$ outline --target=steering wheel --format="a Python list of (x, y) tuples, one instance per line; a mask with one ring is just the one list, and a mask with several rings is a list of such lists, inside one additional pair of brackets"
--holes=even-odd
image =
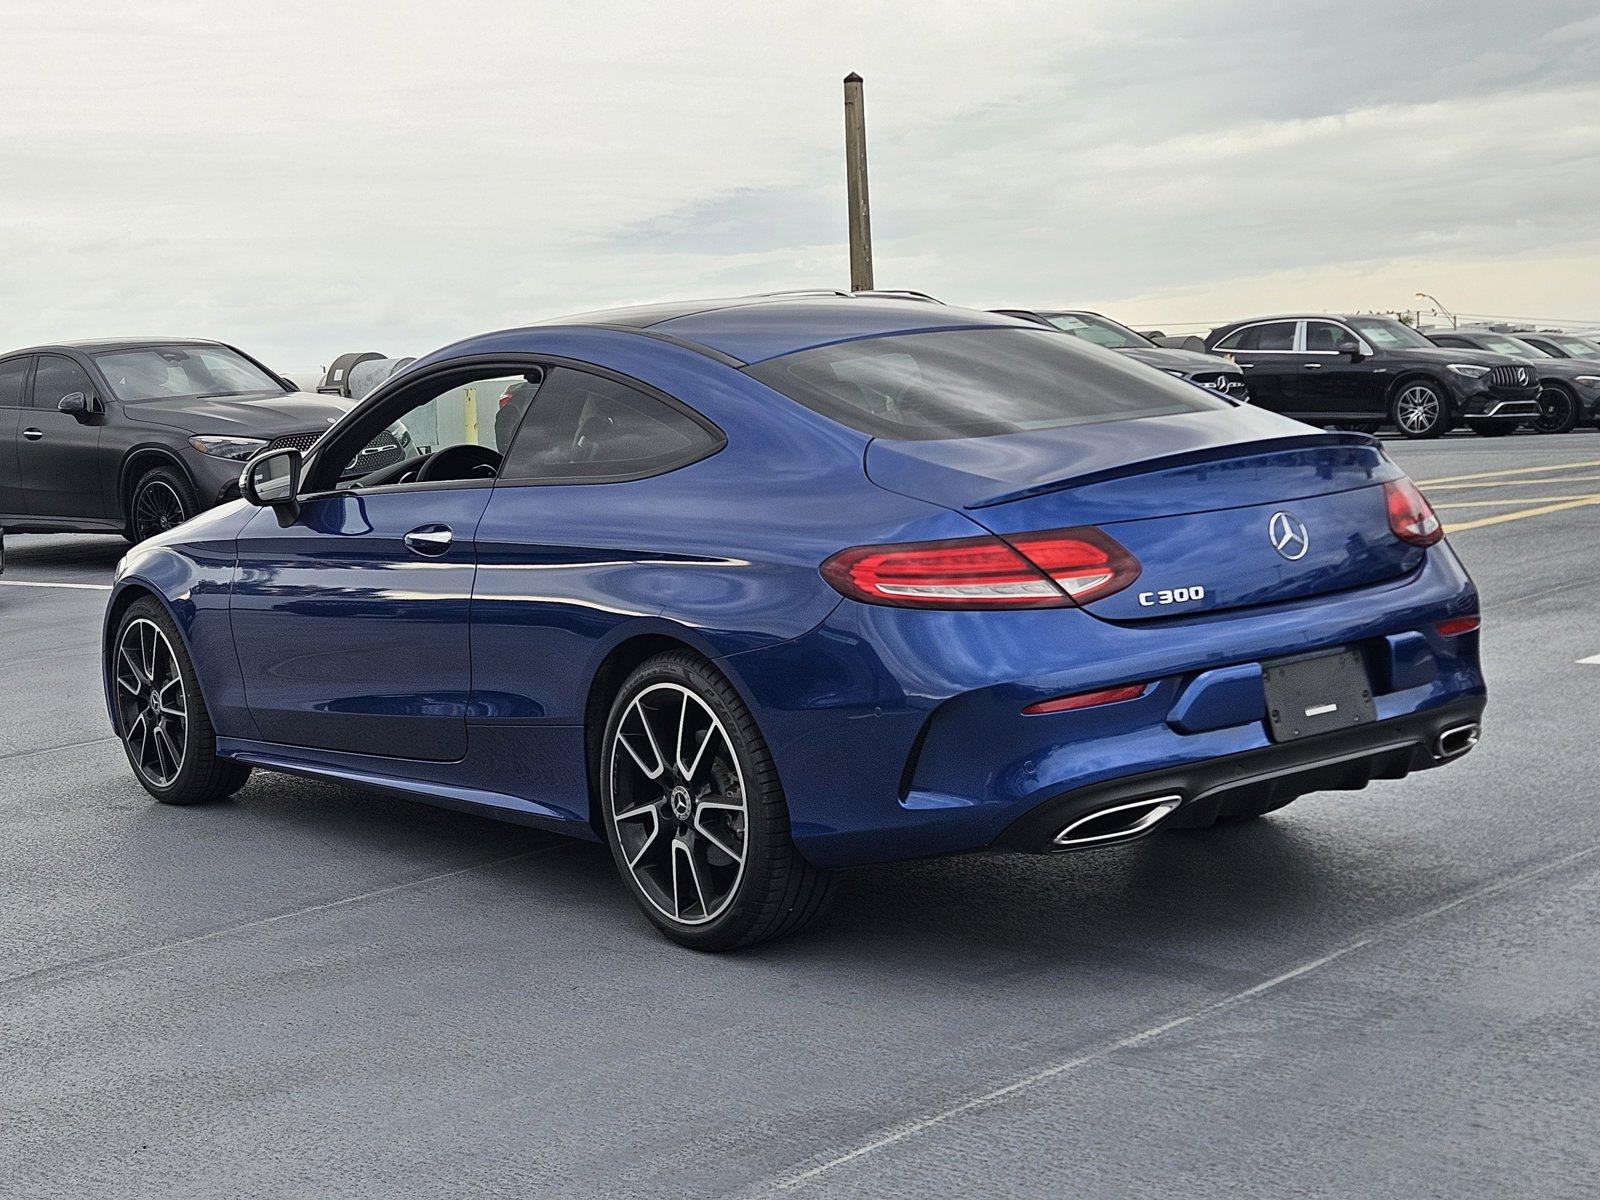
[(489, 447), (470, 444), (459, 444), (443, 448), (427, 457), (418, 470), (415, 479), (419, 482), (447, 479), (466, 479), (476, 477), (495, 478), (503, 461), (502, 455)]

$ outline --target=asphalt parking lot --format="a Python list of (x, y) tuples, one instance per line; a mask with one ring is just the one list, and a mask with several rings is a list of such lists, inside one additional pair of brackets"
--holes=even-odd
[(1349, 794), (1314, 795), (1262, 821), (1069, 857), (979, 856), (857, 871), (816, 932), (757, 952), (709, 958), (669, 946), (639, 917), (602, 849), (483, 819), (259, 771), (233, 802), (186, 811), (149, 802), (108, 731), (98, 678), (99, 621), (120, 538), (14, 536), (0, 587), (0, 854), (0, 1195), (21, 1197), (134, 1195), (463, 1196), (495, 1195), (1592, 1196), (1600, 1168), (1600, 751), (1600, 432), (1388, 444), (1436, 504), (1481, 589), (1491, 700), (1484, 743), (1457, 766)]

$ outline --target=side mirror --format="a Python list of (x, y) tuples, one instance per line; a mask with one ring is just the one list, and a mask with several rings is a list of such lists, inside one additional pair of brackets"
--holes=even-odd
[(1352, 338), (1347, 338), (1340, 341), (1336, 347), (1338, 353), (1347, 357), (1354, 361), (1363, 358), (1361, 346), (1359, 342)]
[(58, 403), (58, 411), (73, 416), (81, 421), (92, 415), (97, 415), (105, 411), (97, 397), (80, 391), (69, 393), (62, 397)]
[(303, 454), (297, 448), (289, 447), (260, 453), (249, 461), (240, 477), (240, 494), (248, 502), (257, 506), (274, 508), (281, 526), (286, 527), (293, 523), (299, 512), (298, 499)]

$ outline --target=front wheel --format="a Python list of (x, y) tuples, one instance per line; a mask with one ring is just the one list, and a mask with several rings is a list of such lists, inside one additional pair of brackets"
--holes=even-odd
[(118, 627), (108, 666), (117, 717), (116, 727), (133, 771), (143, 787), (161, 803), (189, 805), (223, 798), (237, 791), (249, 779), (250, 767), (217, 756), (216, 737), (193, 667), (178, 631), (163, 607), (153, 598), (141, 598), (128, 607)]
[(182, 473), (170, 467), (156, 467), (140, 477), (132, 492), (128, 533), (132, 541), (136, 543), (176, 527), (196, 514), (200, 508), (192, 487)]
[(661, 932), (682, 945), (709, 951), (727, 950), (795, 932), (819, 913), (831, 889), (831, 876), (807, 863), (791, 841), (787, 807), (770, 753), (754, 719), (732, 686), (703, 660), (689, 652), (669, 652), (648, 660), (631, 674), (613, 701), (601, 748), (600, 777), (603, 822), (616, 865), (637, 903)]
[(1406, 383), (1396, 395), (1391, 406), (1391, 418), (1398, 431), (1407, 438), (1421, 439), (1438, 437), (1450, 427), (1449, 400), (1436, 384), (1420, 380)]
[(1543, 389), (1539, 397), (1540, 415), (1532, 424), (1535, 431), (1541, 434), (1562, 434), (1572, 431), (1578, 423), (1579, 411), (1576, 397), (1561, 387), (1553, 386)]

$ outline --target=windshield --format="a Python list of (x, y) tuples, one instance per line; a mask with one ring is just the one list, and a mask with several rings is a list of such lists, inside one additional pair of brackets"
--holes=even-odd
[(1436, 349), (1433, 343), (1417, 331), (1395, 319), (1375, 316), (1348, 317), (1347, 323), (1374, 345), (1387, 349), (1406, 347)]
[(811, 409), (862, 433), (898, 440), (977, 437), (1070, 425), (1229, 408), (1234, 406), (1200, 388), (1119, 356), (1101, 354), (1046, 330), (995, 328), (884, 336), (817, 347), (748, 367), (748, 374)]
[(1116, 349), (1151, 348), (1155, 344), (1141, 335), (1107, 318), (1092, 313), (1040, 313), (1055, 327), (1082, 339), (1107, 348)]
[(236, 352), (220, 346), (153, 345), (93, 354), (94, 360), (119, 401), (133, 402), (176, 397), (223, 397), (286, 392), (284, 387), (262, 369)]
[(1567, 335), (1559, 336), (1548, 334), (1539, 335), (1572, 358), (1600, 359), (1600, 345), (1581, 337)]
[(1545, 352), (1530, 344), (1511, 337), (1480, 337), (1479, 343), (1482, 348), (1494, 352), (1514, 357), (1525, 358), (1550, 357)]

